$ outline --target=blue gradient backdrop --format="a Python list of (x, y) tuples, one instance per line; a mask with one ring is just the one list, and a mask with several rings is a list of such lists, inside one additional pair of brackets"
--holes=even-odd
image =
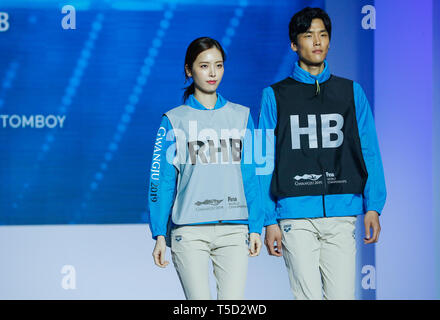
[(227, 52), (226, 74), (219, 91), (229, 99), (252, 107), (253, 119), (257, 119), (261, 89), (289, 74), (292, 61), (283, 62), (288, 51), (287, 25), (291, 14), (306, 4), (322, 6), (322, 1), (211, 1), (207, 4), (195, 1), (120, 1), (68, 2), (76, 7), (76, 30), (64, 30), (61, 26), (63, 2), (51, 1), (32, 2), (32, 8), (28, 8), (29, 1), (1, 1), (9, 17), (10, 29), (0, 34), (0, 66), (2, 81), (0, 115), (45, 115), (66, 116), (63, 128), (12, 128), (6, 118), (6, 128), (0, 122), (0, 175), (3, 182), (0, 187), (0, 224), (12, 225), (29, 224), (147, 223), (146, 206), (146, 189), (154, 135), (160, 122), (161, 114), (180, 103), (183, 84), (183, 60), (187, 45), (196, 37), (208, 35), (221, 41)]
[[(438, 42), (438, 0), (412, 1), (376, 1), (377, 19), (377, 27), (375, 39), (375, 92), (376, 120), (387, 183), (388, 198), (381, 221), (382, 226), (381, 241), (376, 247), (378, 295), (377, 299), (438, 299), (439, 279), (438, 251), (439, 213), (433, 202), (438, 202), (438, 157), (438, 137), (439, 105), (432, 100), (439, 90), (438, 75), (438, 43), (436, 49), (433, 44)], [(437, 82), (432, 81), (437, 73)], [(437, 189), (433, 189), (433, 183), (437, 184)]]
[[(439, 200), (432, 196), (439, 193), (440, 126), (433, 119), (440, 119), (439, 94), (432, 89), (440, 87), (438, 62), (431, 74), (433, 56), (440, 57), (439, 33), (440, 5), (434, 0), (413, 1), (365, 0), (300, 0), (124, 1), (43, 1), (1, 0), (0, 11), (9, 13), (9, 30), (0, 33), (0, 225), (119, 224), (147, 223), (147, 185), (153, 142), (162, 113), (179, 104), (184, 84), (183, 61), (186, 47), (194, 38), (207, 35), (220, 41), (227, 51), (226, 72), (219, 90), (226, 98), (250, 107), (254, 121), (258, 119), (260, 97), (263, 88), (289, 75), (295, 58), (289, 47), (287, 26), (293, 13), (307, 5), (325, 8), (333, 20), (333, 34), (329, 59), (331, 73), (355, 80), (362, 85), (375, 112), (390, 196), (382, 218), (384, 230), (377, 255), (374, 246), (365, 246), (358, 240), (357, 298), (376, 299), (376, 288), (362, 288), (363, 266), (375, 267), (377, 257), (379, 298), (408, 297), (438, 297), (440, 280), (434, 266), (439, 267)], [(63, 128), (12, 128), (6, 118), (14, 116), (65, 116)], [(377, 12), (377, 30), (364, 30), (361, 25), (364, 5), (375, 5)], [(71, 3), (76, 9), (76, 30), (63, 30), (61, 7)], [(401, 180), (409, 172), (419, 172), (410, 189)], [(364, 233), (362, 220), (358, 219), (357, 238), (361, 239)], [(400, 242), (401, 233), (414, 236), (411, 240)], [(421, 38), (424, 46), (422, 51), (413, 50)], [(424, 70), (419, 67), (419, 61), (426, 62)], [(419, 218), (415, 223), (411, 218), (415, 213)], [(433, 36), (437, 41), (431, 46)], [(398, 56), (393, 48), (399, 48)]]
[[(2, 88), (0, 92), (0, 115), (17, 116), (43, 115), (65, 116), (63, 128), (13, 128), (6, 120), (6, 128), (1, 122), (0, 189), (0, 224), (7, 225), (147, 223), (146, 190), (154, 137), (162, 114), (180, 103), (183, 84), (183, 60), (187, 45), (196, 37), (207, 35), (220, 40), (227, 53), (226, 72), (219, 90), (228, 99), (251, 107), (254, 120), (258, 119), (260, 97), (263, 88), (288, 76), (296, 59), (289, 46), (288, 24), (293, 13), (306, 6), (318, 6), (327, 10), (332, 18), (334, 29), (329, 63), (332, 73), (361, 82), (373, 107), (374, 95), (373, 71), (374, 53), (374, 31), (361, 28), (362, 6), (373, 3), (365, 0), (319, 1), (258, 1), (69, 1), (76, 9), (76, 30), (64, 30), (61, 26), (63, 1), (3, 1), (1, 10), (9, 14), (10, 29), (0, 34)], [(360, 287), (363, 265), (374, 265), (374, 246), (365, 247), (359, 241), (358, 250), (357, 297), (361, 299), (375, 299), (375, 290)], [(358, 219), (357, 239), (363, 238), (363, 222)]]

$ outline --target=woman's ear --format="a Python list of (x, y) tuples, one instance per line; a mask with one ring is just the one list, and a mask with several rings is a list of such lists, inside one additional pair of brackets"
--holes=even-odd
[(190, 68), (189, 70), (187, 63), (185, 66), (185, 70), (186, 74), (188, 77), (192, 77), (192, 74)]

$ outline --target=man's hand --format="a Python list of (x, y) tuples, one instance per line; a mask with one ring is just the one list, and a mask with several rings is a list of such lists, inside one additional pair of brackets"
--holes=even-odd
[[(379, 216), (377, 212), (375, 211), (369, 211), (365, 214), (364, 221), (366, 236), (364, 239), (364, 244), (367, 244), (374, 243), (378, 242), (380, 231), (381, 229), (379, 221)], [(373, 230), (373, 234), (374, 235), (370, 236), (370, 231), (371, 227)]]
[[(281, 230), (277, 224), (273, 224), (266, 227), (265, 242), (268, 252), (269, 255), (277, 256), (278, 257), (282, 256), (281, 234)], [(275, 244), (276, 241), (276, 246)]]
[(256, 233), (250, 233), (250, 241), (249, 256), (252, 257), (258, 256), (260, 252), (262, 245), (262, 243), (260, 239), (260, 234)]
[(155, 247), (152, 254), (153, 256), (154, 261), (157, 266), (164, 268), (169, 264), (169, 262), (165, 260), (166, 244), (165, 237), (163, 236), (158, 236), (157, 238)]

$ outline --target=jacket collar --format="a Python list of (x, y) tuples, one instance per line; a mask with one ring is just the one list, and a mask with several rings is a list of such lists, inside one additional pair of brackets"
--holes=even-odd
[(195, 98), (193, 94), (191, 94), (185, 102), (185, 105), (187, 105), (193, 108), (200, 110), (214, 110), (222, 108), (227, 102), (227, 100), (222, 97), (218, 92), (217, 94), (217, 100), (215, 105), (213, 109), (209, 109), (204, 106)]
[(297, 61), (294, 66), (291, 76), (294, 80), (308, 84), (315, 84), (317, 80), (319, 84), (320, 83), (327, 81), (330, 77), (330, 72), (328, 64), (326, 60), (324, 60), (324, 64), (325, 66), (322, 72), (316, 76), (311, 74), (299, 66), (299, 62)]

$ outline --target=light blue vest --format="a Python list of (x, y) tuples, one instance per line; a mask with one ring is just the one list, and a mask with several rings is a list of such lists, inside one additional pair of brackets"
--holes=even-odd
[(177, 225), (223, 220), (248, 219), (248, 210), (244, 192), (241, 168), (241, 157), (244, 138), (246, 131), (249, 114), (249, 108), (229, 102), (228, 101), (225, 106), (219, 109), (209, 110), (199, 110), (186, 105), (179, 106), (167, 112), (166, 115), (170, 121), (176, 138), (176, 156), (172, 162), (178, 171), (177, 192), (172, 211), (172, 222)]

